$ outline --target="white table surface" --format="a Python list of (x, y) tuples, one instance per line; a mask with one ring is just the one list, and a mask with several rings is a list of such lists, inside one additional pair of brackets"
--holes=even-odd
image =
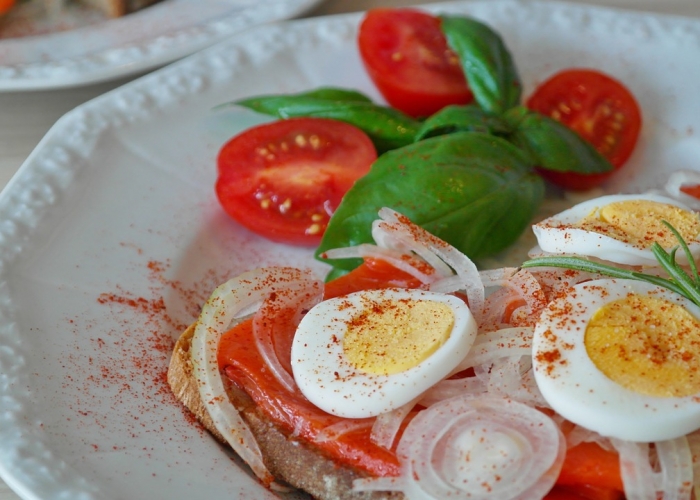
[[(0, 188), (4, 187), (36, 145), (58, 118), (75, 107), (132, 79), (128, 78), (107, 83), (75, 88), (49, 91), (15, 92), (0, 93)], [(617, 7), (700, 17), (700, 0), (574, 0), (584, 3)], [(433, 3), (438, 0), (327, 0), (307, 15), (316, 16), (359, 11), (378, 6), (387, 6), (394, 7)], [(16, 500), (20, 498), (0, 480), (0, 500)]]

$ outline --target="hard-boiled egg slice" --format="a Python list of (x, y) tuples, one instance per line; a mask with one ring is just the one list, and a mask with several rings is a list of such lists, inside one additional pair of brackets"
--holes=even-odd
[[(638, 195), (609, 195), (586, 201), (534, 225), (533, 231), (542, 250), (549, 253), (588, 256), (626, 265), (658, 265), (650, 247), (655, 241), (667, 250), (679, 244), (672, 233), (661, 221), (665, 220), (673, 225), (688, 244), (694, 256), (700, 255), (700, 216), (678, 201), (655, 194)], [(686, 258), (679, 252), (679, 262)]]
[(565, 296), (558, 297), (545, 309), (534, 331), (533, 344), (533, 362), (536, 382), (543, 396), (555, 411), (575, 423), (604, 435), (630, 441), (650, 442), (676, 438), (700, 428), (700, 308), (685, 298), (664, 288), (638, 281), (604, 279), (578, 284)]
[(374, 416), (400, 407), (411, 401), (448, 375), (464, 359), (476, 337), (477, 325), (467, 305), (460, 299), (451, 295), (416, 290), (388, 289), (358, 292), (319, 303), (308, 312), (299, 324), (292, 346), (292, 362), (293, 374), (300, 391), (315, 405), (332, 414), (348, 418), (358, 418)]

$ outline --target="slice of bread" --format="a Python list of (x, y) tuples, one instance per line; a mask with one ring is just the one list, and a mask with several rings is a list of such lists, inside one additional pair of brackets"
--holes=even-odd
[[(261, 449), (266, 466), (279, 481), (305, 491), (318, 500), (398, 500), (404, 498), (403, 494), (383, 492), (352, 492), (352, 482), (355, 478), (364, 477), (362, 473), (337, 463), (323, 455), (310, 444), (301, 441), (287, 434), (258, 409), (252, 399), (243, 391), (229, 383), (229, 397), (251, 429)], [(196, 417), (204, 427), (221, 442), (225, 443), (222, 436), (216, 429), (199, 394), (197, 382), (194, 378), (190, 352), (190, 347), (195, 328), (192, 324), (180, 337), (175, 345), (168, 372), (168, 381), (174, 394)]]

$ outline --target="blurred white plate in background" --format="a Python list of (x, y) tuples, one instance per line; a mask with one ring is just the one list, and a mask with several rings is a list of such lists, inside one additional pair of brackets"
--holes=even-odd
[(12, 24), (0, 19), (0, 91), (48, 89), (95, 83), (138, 73), (157, 67), (193, 53), (253, 25), (295, 17), (317, 5), (322, 0), (165, 0), (143, 10), (115, 19), (104, 19), (89, 8), (72, 6), (48, 22), (42, 15), (31, 16), (31, 12), (21, 18), (12, 18)]

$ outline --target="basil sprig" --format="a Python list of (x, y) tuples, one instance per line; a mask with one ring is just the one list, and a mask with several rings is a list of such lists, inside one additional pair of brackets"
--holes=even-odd
[[(329, 223), (316, 254), (320, 256), (326, 250), (373, 242), (371, 234), (371, 225), (381, 207), (389, 206), (405, 215), (414, 222), (473, 258), (494, 254), (512, 244), (530, 222), (543, 197), (544, 184), (541, 178), (533, 172), (529, 157), (509, 142), (496, 136), (475, 132), (459, 132), (448, 135), (429, 139), (383, 154), (373, 165), (369, 173), (357, 181), (344, 197)], [(337, 270), (350, 271), (361, 262), (356, 259), (330, 261)]]
[(312, 91), (289, 95), (279, 95), (259, 96), (241, 100), (231, 103), (265, 114), (280, 118), (305, 117), (314, 117), (334, 119), (346, 122), (364, 131), (373, 142), (379, 153), (404, 146), (413, 142), (415, 136), (420, 127), (420, 122), (395, 109), (375, 104), (366, 96), (356, 91), (327, 87)]
[(520, 103), (522, 88), (518, 73), (511, 55), (501, 37), (487, 25), (474, 19), (458, 16), (441, 16), (441, 28), (446, 37), (449, 46), (458, 56), (475, 100), (483, 110), (499, 114), (504, 112)]
[(458, 105), (450, 105), (437, 112), (425, 120), (415, 135), (414, 140), (419, 141), (431, 137), (463, 131), (479, 132), (503, 137), (509, 135), (511, 131), (509, 123), (500, 116), (486, 111), (475, 105), (462, 106)]
[[(535, 258), (522, 263), (521, 268), (544, 267), (553, 267), (569, 269), (598, 274), (610, 277), (642, 281), (666, 288), (685, 297), (700, 307), (700, 276), (694, 259), (686, 242), (674, 227), (666, 221), (661, 221), (673, 233), (679, 244), (668, 252), (656, 242), (652, 244), (651, 249), (660, 266), (668, 273), (668, 278), (618, 268), (608, 265), (590, 261), (580, 257), (556, 256)], [(683, 250), (690, 269), (690, 275), (677, 263), (676, 254), (679, 248)]]
[[(371, 241), (371, 225), (381, 207), (392, 207), (474, 259), (498, 252), (514, 242), (529, 224), (543, 196), (543, 181), (535, 173), (535, 168), (565, 172), (598, 173), (612, 170), (612, 165), (576, 133), (555, 121), (520, 105), (522, 88), (516, 65), (502, 38), (487, 25), (474, 19), (458, 16), (441, 16), (441, 26), (449, 45), (458, 57), (475, 99), (475, 104), (447, 107), (419, 121), (395, 109), (373, 103), (370, 98), (357, 91), (328, 87), (291, 95), (268, 95), (239, 100), (222, 106), (236, 105), (279, 118), (304, 117), (323, 117), (347, 122), (366, 132), (381, 155), (368, 174), (351, 188), (332, 217), (316, 255), (318, 259), (328, 249), (350, 246)], [(329, 277), (347, 272), (360, 264), (357, 259), (331, 261), (334, 268)]]
[(511, 126), (509, 140), (529, 153), (540, 169), (562, 172), (574, 172), (586, 174), (604, 173), (610, 171), (612, 166), (589, 142), (585, 141), (575, 132), (559, 122), (549, 117), (520, 106), (509, 110), (505, 117)]

